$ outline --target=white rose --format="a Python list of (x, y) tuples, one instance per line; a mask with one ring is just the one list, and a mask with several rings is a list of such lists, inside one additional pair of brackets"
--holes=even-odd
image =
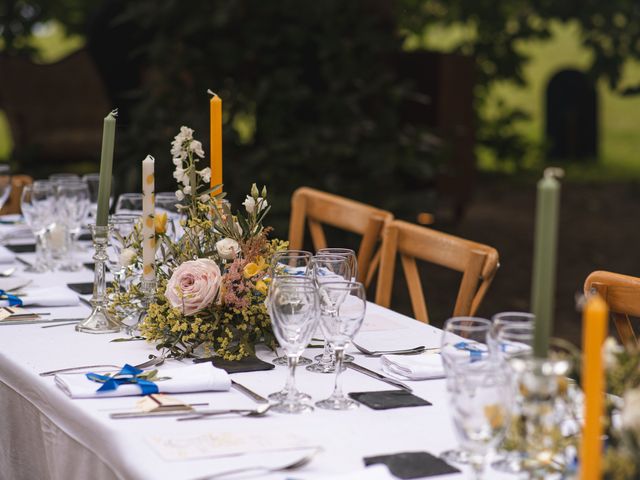
[(119, 263), (122, 267), (126, 267), (130, 265), (133, 261), (133, 260), (136, 255), (136, 253), (134, 249), (130, 248), (126, 248), (120, 253), (119, 258)]
[(640, 389), (633, 389), (625, 393), (623, 397), (624, 405), (621, 412), (620, 419), (623, 428), (640, 434)]
[(230, 238), (225, 238), (216, 242), (216, 249), (221, 258), (228, 260), (232, 260), (237, 256), (240, 251), (240, 247), (237, 241)]

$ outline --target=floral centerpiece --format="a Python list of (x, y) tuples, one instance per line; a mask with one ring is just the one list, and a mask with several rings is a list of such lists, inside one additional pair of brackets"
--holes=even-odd
[[(173, 176), (177, 181), (176, 201), (181, 217), (177, 228), (183, 232), (177, 236), (167, 234), (167, 214), (155, 215), (157, 292), (139, 328), (146, 340), (157, 344), (158, 349), (167, 349), (171, 356), (179, 358), (214, 354), (229, 360), (236, 360), (254, 354), (256, 343), (263, 342), (272, 349), (276, 346), (265, 302), (269, 279), (268, 270), (273, 253), (286, 248), (286, 242), (269, 238), (270, 227), (265, 227), (263, 223), (269, 209), (266, 187), (260, 191), (254, 183), (244, 202), (244, 212), (232, 213), (230, 204), (224, 199), (225, 194), (212, 195), (219, 186), (209, 188), (211, 173), (209, 167), (198, 169), (198, 163), (204, 156), (202, 144), (193, 138), (193, 130), (183, 126), (172, 142), (171, 152), (175, 169)], [(116, 316), (122, 317), (126, 307), (139, 302), (143, 295), (135, 284), (122, 293), (116, 285), (112, 310)], [(140, 241), (131, 243), (136, 255), (127, 252), (129, 264), (139, 262), (141, 257)]]

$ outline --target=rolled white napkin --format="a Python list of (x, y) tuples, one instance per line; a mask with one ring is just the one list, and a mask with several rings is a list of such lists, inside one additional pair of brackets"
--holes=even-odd
[(422, 380), (444, 378), (445, 374), (440, 354), (426, 353), (419, 355), (385, 355), (381, 356), (382, 370), (389, 374), (411, 380)]
[[(79, 299), (77, 294), (65, 286), (66, 287), (57, 287), (37, 288), (25, 289), (24, 293), (18, 296), (22, 301), (24, 306), (56, 307), (65, 306), (73, 306), (79, 304)], [(9, 306), (9, 302), (5, 300), (0, 300), (0, 307)]]
[(1, 245), (0, 246), (0, 264), (7, 263), (11, 263), (15, 261), (16, 254), (7, 248)]
[[(156, 382), (160, 393), (179, 393), (213, 391), (228, 391), (231, 386), (231, 380), (226, 371), (215, 367), (210, 363), (201, 363), (182, 367), (158, 369), (158, 377), (168, 377), (168, 379)], [(117, 389), (101, 392), (96, 392), (103, 384), (89, 380), (84, 374), (60, 374), (55, 376), (55, 382), (66, 394), (73, 398), (97, 398), (141, 395), (141, 387), (135, 384), (120, 384)]]

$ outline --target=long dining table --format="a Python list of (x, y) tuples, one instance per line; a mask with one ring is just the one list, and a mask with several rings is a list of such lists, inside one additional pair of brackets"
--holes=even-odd
[[(408, 382), (416, 395), (430, 402), (430, 406), (377, 410), (364, 406), (348, 411), (328, 411), (316, 408), (313, 412), (287, 415), (269, 412), (261, 417), (229, 416), (184, 422), (172, 417), (161, 418), (111, 419), (109, 413), (133, 409), (139, 397), (72, 399), (55, 385), (54, 377), (38, 376), (43, 371), (88, 364), (138, 364), (157, 352), (155, 346), (144, 341), (113, 342), (126, 334), (88, 334), (75, 332), (74, 324), (43, 328), (47, 324), (0, 325), (0, 409), (2, 416), (0, 435), (0, 479), (194, 479), (241, 466), (276, 465), (300, 454), (297, 449), (321, 447), (321, 451), (305, 466), (294, 471), (258, 475), (254, 478), (303, 480), (345, 478), (362, 479), (371, 478), (363, 462), (365, 457), (405, 452), (426, 451), (435, 455), (458, 445), (450, 415), (444, 379)], [(364, 324), (356, 339), (364, 345), (392, 348), (414, 346), (438, 347), (441, 333), (438, 329), (369, 302)], [(222, 392), (205, 392), (173, 395), (188, 403), (205, 404), (210, 408), (252, 408), (255, 401), (235, 389)], [(25, 273), (23, 265), (16, 263), (17, 269), (11, 280), (31, 280), (33, 288), (93, 281), (93, 272), (88, 269), (76, 272)], [(282, 389), (288, 368), (278, 366), (274, 370), (233, 374), (232, 379), (263, 396)], [(309, 372), (299, 366), (296, 378), (298, 388), (316, 401), (327, 397), (333, 391), (334, 375)], [(391, 386), (347, 368), (342, 375), (345, 392), (393, 390)], [(83, 303), (73, 307), (31, 308), (35, 312), (50, 312), (49, 319), (86, 317), (91, 309)], [(380, 358), (370, 358), (350, 348), (356, 362), (377, 371), (381, 371)], [(243, 452), (234, 454), (216, 453), (216, 445), (245, 445)], [(472, 478), (464, 466), (462, 472), (435, 477), (445, 479)], [(256, 353), (263, 361), (273, 361), (275, 353), (260, 347)], [(165, 366), (189, 365), (192, 361), (168, 359)], [(504, 475), (489, 469), (485, 478), (498, 479)], [(308, 349), (304, 355), (311, 358), (319, 353), (320, 349)], [(23, 260), (34, 261), (34, 254), (19, 254)], [(85, 244), (83, 255), (90, 259), (90, 246)], [(395, 478), (386, 473), (382, 478)]]

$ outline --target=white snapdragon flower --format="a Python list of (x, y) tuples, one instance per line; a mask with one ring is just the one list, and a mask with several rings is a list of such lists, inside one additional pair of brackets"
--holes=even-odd
[(193, 136), (194, 130), (190, 128), (185, 126), (181, 126), (180, 130), (180, 134), (183, 138), (183, 140), (189, 140), (193, 139)]
[(203, 159), (205, 155), (201, 142), (196, 140), (192, 140), (189, 146), (190, 151), (197, 155), (199, 157)]
[(119, 263), (122, 267), (126, 267), (130, 265), (133, 261), (136, 255), (136, 251), (132, 248), (126, 248), (124, 249), (123, 249), (119, 256)]
[(175, 195), (178, 201), (182, 201), (185, 197), (184, 193), (180, 190), (177, 190), (175, 193)]
[(182, 164), (183, 160), (183, 159), (178, 156), (174, 156), (176, 157), (172, 158), (172, 161), (175, 166), (179, 166)]
[(211, 171), (210, 167), (207, 167), (197, 172), (202, 178), (204, 182), (210, 182), (211, 176)]
[(192, 189), (190, 185), (186, 185), (183, 190), (184, 194), (189, 195), (192, 193)]
[(608, 337), (605, 341), (603, 345), (602, 352), (603, 359), (606, 369), (615, 369), (618, 365), (617, 355), (624, 351), (624, 347), (617, 342), (614, 338)]
[(178, 182), (182, 182), (185, 177), (188, 177), (185, 173), (185, 169), (179, 166), (177, 166), (177, 167), (173, 173), (173, 175), (174, 179)]
[(210, 198), (209, 194), (204, 194), (199, 197), (199, 201), (205, 203), (203, 202), (207, 202)]
[(231, 260), (235, 258), (240, 251), (240, 247), (237, 241), (230, 238), (225, 238), (218, 241), (215, 245), (217, 251), (221, 258), (227, 260)]
[(257, 211), (258, 213), (266, 208), (268, 204), (267, 200), (259, 196), (256, 201), (252, 196), (248, 195), (243, 203), (247, 212), (251, 214), (255, 211), (257, 206)]

